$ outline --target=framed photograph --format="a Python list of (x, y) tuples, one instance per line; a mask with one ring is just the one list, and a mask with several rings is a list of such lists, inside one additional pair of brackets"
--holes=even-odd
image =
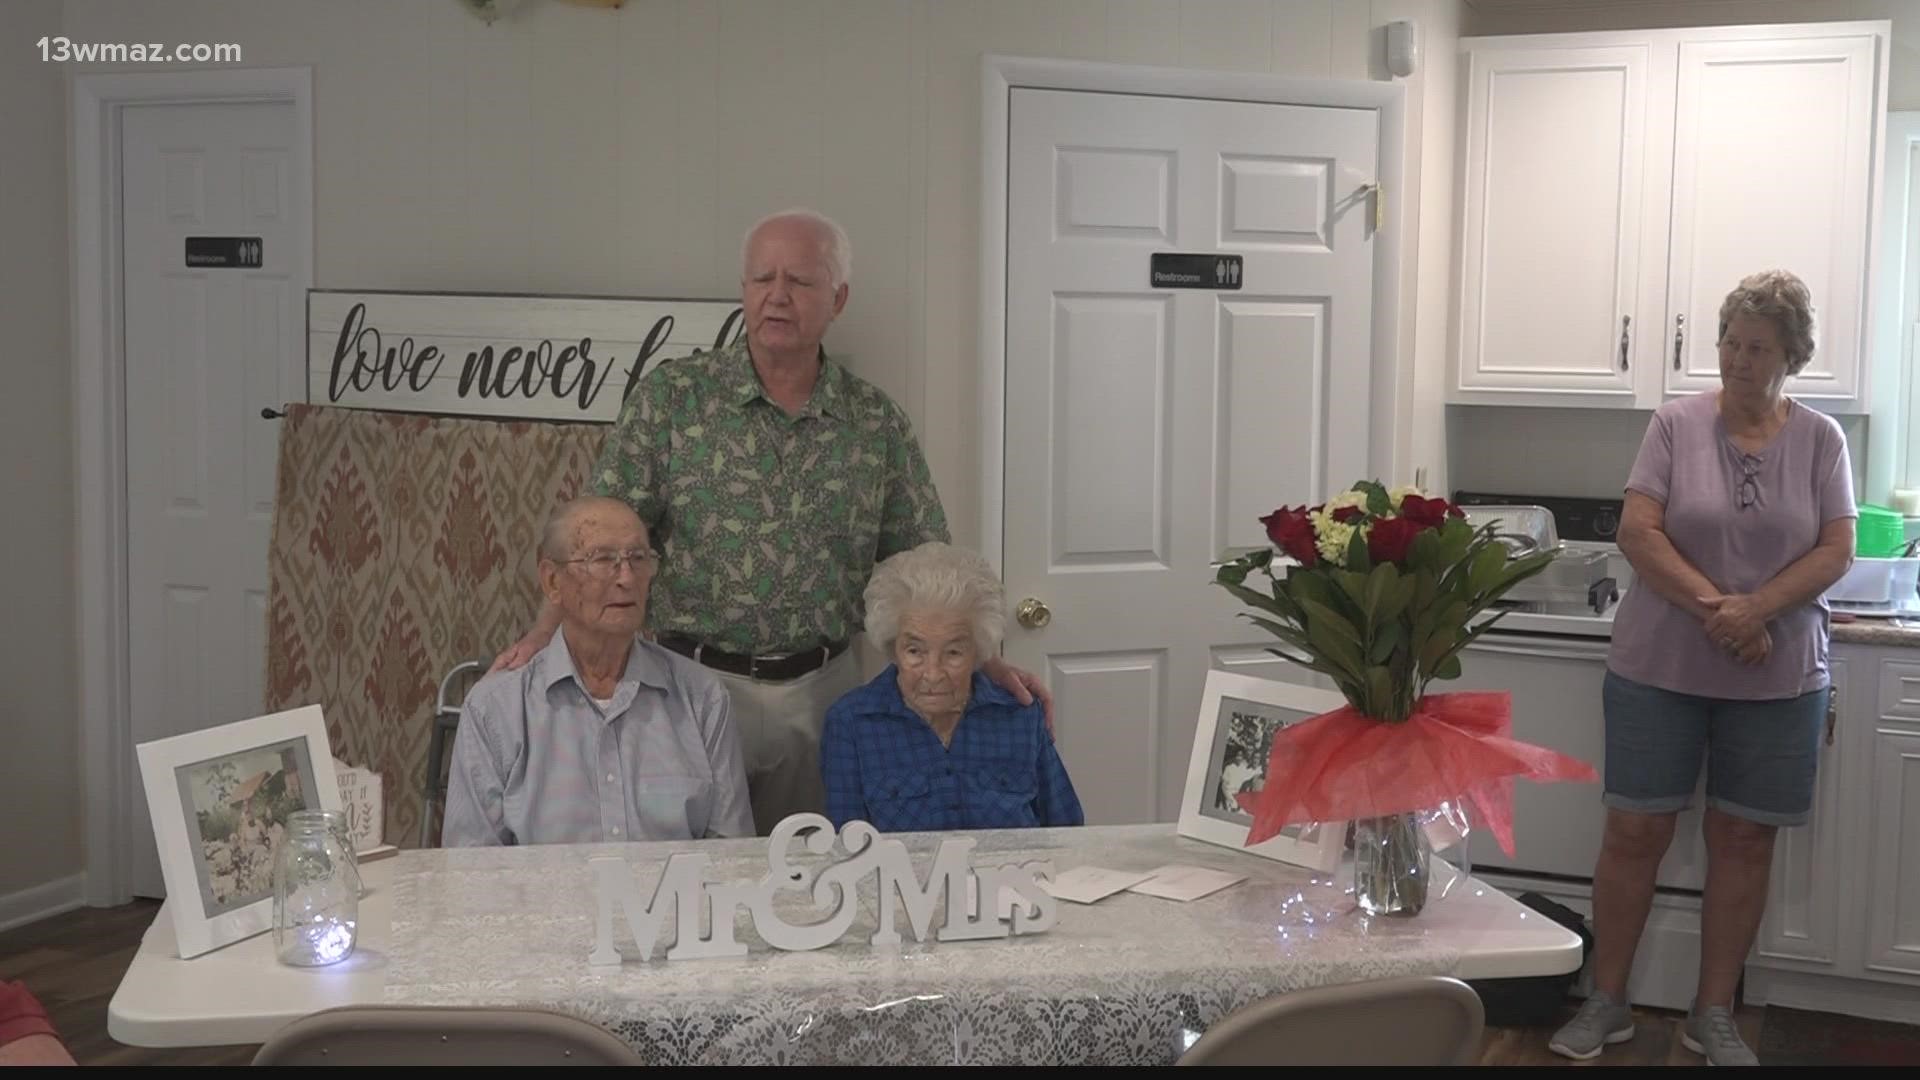
[(1202, 699), (1178, 823), (1178, 834), (1321, 871), (1334, 870), (1343, 856), (1346, 832), (1344, 821), (1290, 826), (1281, 834), (1250, 848), (1245, 843), (1253, 817), (1241, 809), (1235, 796), (1261, 791), (1275, 731), (1347, 704), (1338, 692), (1214, 670), (1209, 672)]
[(181, 959), (191, 958), (272, 928), (273, 867), (275, 851), (292, 812), (309, 809), (344, 810), (320, 707), (313, 705), (138, 745), (137, 752)]

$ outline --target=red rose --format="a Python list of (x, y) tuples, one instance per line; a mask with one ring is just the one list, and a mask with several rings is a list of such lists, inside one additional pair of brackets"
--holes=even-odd
[(1312, 526), (1309, 520), (1307, 507), (1296, 508), (1281, 507), (1270, 515), (1258, 519), (1265, 527), (1270, 541), (1284, 553), (1306, 567), (1314, 567), (1318, 558)]
[(1399, 512), (1402, 517), (1409, 519), (1423, 528), (1440, 528), (1448, 516), (1461, 517), (1463, 512), (1442, 499), (1430, 499), (1409, 493), (1403, 500)]
[(1362, 508), (1353, 506), (1344, 506), (1332, 511), (1330, 517), (1337, 523), (1353, 523), (1365, 516), (1365, 512)]
[(1375, 520), (1368, 534), (1368, 554), (1373, 563), (1390, 562), (1399, 563), (1405, 558), (1415, 536), (1429, 527), (1403, 515)]

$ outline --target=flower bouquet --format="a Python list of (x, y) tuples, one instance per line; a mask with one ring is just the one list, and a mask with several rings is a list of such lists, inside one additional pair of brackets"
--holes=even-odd
[(1331, 677), (1349, 704), (1276, 733), (1262, 790), (1239, 797), (1254, 820), (1245, 842), (1256, 845), (1297, 823), (1351, 821), (1355, 823), (1355, 892), (1362, 909), (1378, 914), (1415, 914), (1425, 906), (1429, 855), (1421, 817), (1464, 801), (1512, 854), (1512, 780), (1595, 780), (1593, 767), (1561, 753), (1510, 739), (1510, 693), (1471, 692), (1427, 695), (1428, 684), (1461, 676), (1461, 651), (1498, 622), (1504, 612), (1486, 612), (1518, 584), (1544, 570), (1557, 553), (1550, 550), (1514, 558), (1496, 537), (1494, 524), (1475, 529), (1454, 506), (1409, 487), (1390, 489), (1365, 481), (1315, 507), (1282, 508), (1261, 520), (1273, 545), (1217, 566), (1216, 582), (1256, 611), (1243, 614), (1284, 643), (1272, 653)]

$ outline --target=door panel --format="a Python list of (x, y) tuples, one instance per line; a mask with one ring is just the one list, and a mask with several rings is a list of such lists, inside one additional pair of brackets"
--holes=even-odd
[[(1283, 502), (1311, 502), (1366, 475), (1371, 362), (1372, 222), (1377, 123), (1371, 111), (1017, 88), (1010, 101), (1004, 573), (1012, 599), (1043, 599), (1053, 616), (1045, 626), (1009, 630), (1008, 659), (1049, 679), (1063, 756), (1095, 824), (1175, 820), (1207, 669), (1214, 666), (1277, 663), (1229, 596), (1211, 584), (1213, 562), (1267, 542), (1257, 519)], [(1237, 290), (1155, 289), (1148, 270), (1155, 251), (1242, 256)]]
[[(273, 517), (278, 427), (259, 413), (301, 395), (302, 323), (298, 306), (305, 294), (309, 261), (295, 207), (305, 207), (293, 166), (295, 121), (290, 103), (141, 106), (123, 112), (122, 141), (129, 583), (129, 648), (133, 742), (137, 744), (259, 715), (264, 705), (266, 553)], [(259, 238), (261, 266), (245, 269), (188, 264), (187, 237)], [(142, 896), (164, 895), (145, 799), (132, 799), (133, 891)]]

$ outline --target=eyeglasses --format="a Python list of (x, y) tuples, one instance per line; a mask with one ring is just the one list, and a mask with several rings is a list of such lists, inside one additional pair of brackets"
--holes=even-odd
[(620, 552), (601, 551), (579, 558), (564, 560), (567, 564), (579, 564), (584, 566), (590, 576), (600, 580), (610, 581), (616, 578), (622, 565), (631, 563), (637, 574), (653, 570), (661, 558), (660, 552), (648, 549)]
[(1755, 470), (1748, 464), (1743, 462), (1743, 475), (1738, 488), (1738, 505), (1740, 509), (1746, 509), (1755, 505), (1759, 500), (1760, 493)]

